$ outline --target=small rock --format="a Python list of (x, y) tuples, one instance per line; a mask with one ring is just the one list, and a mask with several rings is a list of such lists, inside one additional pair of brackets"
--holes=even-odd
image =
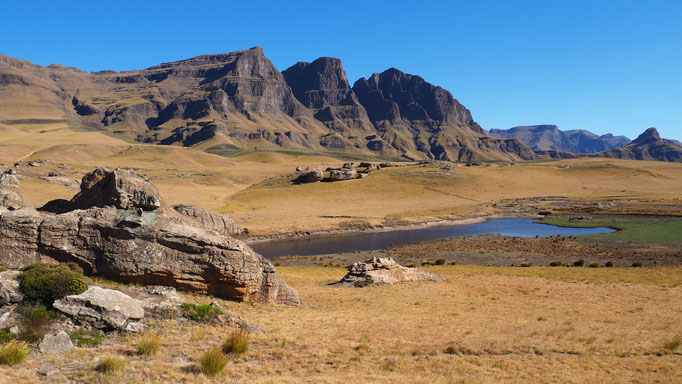
[(11, 327), (9, 330), (10, 333), (14, 335), (18, 335), (19, 333), (19, 327), (15, 325), (16, 326)]
[(65, 353), (72, 349), (73, 345), (69, 336), (66, 332), (61, 331), (55, 335), (45, 335), (39, 345), (39, 349), (41, 353), (46, 354), (56, 354)]
[(135, 333), (140, 332), (141, 332), (150, 328), (146, 325), (142, 323), (138, 322), (130, 322), (125, 325), (123, 329), (127, 332)]
[(59, 374), (59, 369), (56, 365), (49, 363), (44, 363), (39, 365), (36, 369), (37, 373), (43, 376), (53, 376)]
[(22, 301), (24, 296), (22, 292), (19, 289), (19, 284), (17, 277), (21, 275), (21, 271), (5, 271), (0, 273), (0, 307), (8, 304), (17, 303)]

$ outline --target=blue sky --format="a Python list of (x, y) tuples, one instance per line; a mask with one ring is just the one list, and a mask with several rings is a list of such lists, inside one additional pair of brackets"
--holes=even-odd
[(419, 1), (258, 1), (141, 1), (89, 2), (22, 1), (3, 5), (3, 19), (0, 25), (0, 53), (47, 65), (55, 62), (89, 71), (140, 69), (160, 63), (209, 53), (228, 52), (260, 45), (280, 71), (299, 61), (311, 61), (321, 56), (341, 57), (350, 81), (393, 67), (422, 77), (445, 88), (472, 111), (474, 117), (485, 129), (544, 123), (555, 124), (562, 129), (587, 129), (600, 134), (611, 132), (633, 138), (652, 125), (665, 137), (682, 140), (682, 1)]

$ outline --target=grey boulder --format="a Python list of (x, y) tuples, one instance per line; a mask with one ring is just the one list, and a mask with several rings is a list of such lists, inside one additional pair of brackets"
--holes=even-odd
[(68, 334), (63, 331), (61, 331), (55, 335), (45, 335), (39, 345), (39, 349), (41, 353), (46, 354), (58, 354), (65, 353), (72, 349), (73, 345), (71, 340)]
[(90, 286), (84, 293), (77, 295), (70, 295), (55, 301), (53, 305), (56, 309), (77, 320), (92, 324), (95, 328), (112, 329), (124, 329), (129, 321), (142, 319), (145, 313), (142, 303), (138, 300), (134, 299), (120, 291), (102, 288), (97, 286)]
[(5, 271), (0, 273), (0, 307), (10, 304), (15, 303), (21, 302), (24, 297), (23, 293), (19, 290), (19, 284), (17, 277), (21, 275), (21, 271)]

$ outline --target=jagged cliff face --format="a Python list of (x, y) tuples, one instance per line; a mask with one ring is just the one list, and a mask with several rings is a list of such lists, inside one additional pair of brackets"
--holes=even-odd
[(495, 137), (516, 139), (522, 142), (535, 151), (561, 151), (575, 153), (595, 153), (614, 148), (622, 147), (630, 143), (629, 139), (623, 136), (616, 136), (609, 134), (598, 136), (586, 130), (576, 130), (562, 131), (555, 125), (535, 125), (531, 126), (520, 126), (505, 130), (499, 129), (491, 129), (489, 134)]
[(321, 58), (311, 63), (299, 63), (280, 73), (264, 55), (261, 48), (257, 48), (225, 54), (199, 56), (191, 59), (163, 64), (143, 70), (120, 72), (108, 71), (89, 73), (57, 65), (45, 67), (0, 55), (0, 121), (27, 119), (61, 119), (84, 128), (105, 130), (143, 142), (195, 146), (201, 149), (233, 149), (264, 148), (275, 146), (364, 153), (377, 156), (411, 159), (485, 160), (534, 158), (534, 153), (518, 141), (491, 138), (474, 122), (469, 111), (443, 89), (428, 83), (421, 78), (392, 69), (359, 81), (351, 88), (339, 59)]

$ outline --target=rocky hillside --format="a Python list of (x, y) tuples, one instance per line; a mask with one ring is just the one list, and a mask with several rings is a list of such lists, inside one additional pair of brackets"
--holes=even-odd
[(623, 136), (615, 136), (611, 134), (607, 134), (600, 136), (585, 130), (578, 130), (560, 131), (556, 125), (535, 125), (531, 126), (520, 126), (505, 130), (499, 129), (493, 129), (489, 132), (491, 136), (503, 138), (510, 138), (517, 139), (527, 145), (535, 151), (561, 151), (575, 153), (596, 153), (614, 148), (622, 147), (628, 144), (630, 140)]
[(55, 64), (46, 67), (0, 55), (0, 122), (10, 125), (29, 120), (33, 122), (68, 121), (72, 127), (106, 131), (142, 142), (190, 146), (217, 151), (277, 147), (362, 153), (368, 155), (409, 159), (487, 160), (533, 159), (537, 156), (518, 140), (489, 137), (473, 119), (470, 112), (446, 90), (428, 83), (421, 78), (392, 69), (359, 81), (351, 88), (339, 59), (321, 58), (311, 63), (299, 63), (280, 73), (266, 57), (259, 46), (248, 50), (224, 54), (206, 55), (140, 70), (120, 72), (108, 71), (89, 73)]
[(682, 146), (678, 141), (665, 139), (661, 138), (656, 128), (650, 127), (636, 139), (624, 147), (612, 149), (599, 153), (599, 157), (640, 160), (651, 160), (675, 162), (682, 162)]

